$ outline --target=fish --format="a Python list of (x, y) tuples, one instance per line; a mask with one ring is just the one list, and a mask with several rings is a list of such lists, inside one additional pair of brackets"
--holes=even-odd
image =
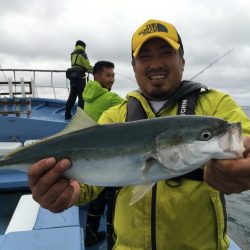
[[(201, 167), (212, 159), (232, 159), (241, 158), (244, 151), (241, 123), (230, 123), (222, 119), (214, 117), (193, 115), (160, 117), (123, 123), (117, 123), (100, 125), (89, 117), (82, 109), (78, 108), (76, 114), (66, 128), (57, 134), (32, 143), (14, 151), (0, 159), (0, 168), (16, 169), (26, 172), (32, 164), (44, 158), (54, 157), (58, 160), (66, 158), (71, 160), (73, 166), (64, 173), (64, 177), (76, 180), (81, 183), (99, 186), (135, 186), (135, 196), (143, 196), (158, 180), (165, 180), (184, 175)], [(136, 201), (142, 197), (136, 197)]]

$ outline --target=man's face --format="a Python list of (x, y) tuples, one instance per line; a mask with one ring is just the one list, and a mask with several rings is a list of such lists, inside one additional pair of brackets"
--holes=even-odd
[(163, 40), (158, 38), (154, 38), (146, 42), (142, 47), (137, 55), (132, 62), (133, 67), (138, 84), (143, 94), (147, 97), (153, 100), (162, 100), (166, 99), (179, 87), (184, 69), (185, 62), (184, 58), (180, 56), (178, 51), (175, 50), (168, 44)]
[(115, 78), (114, 69), (112, 68), (107, 67), (103, 67), (103, 70), (100, 72), (96, 74), (95, 74), (94, 78), (105, 88), (109, 90), (111, 90), (113, 84), (115, 80)]

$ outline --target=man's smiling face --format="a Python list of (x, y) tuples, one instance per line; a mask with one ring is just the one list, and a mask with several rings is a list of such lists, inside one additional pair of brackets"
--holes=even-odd
[(138, 54), (132, 61), (133, 67), (138, 84), (143, 94), (150, 99), (155, 100), (162, 100), (166, 99), (179, 87), (184, 69), (185, 61), (183, 57), (165, 41), (159, 38), (154, 38), (144, 43)]

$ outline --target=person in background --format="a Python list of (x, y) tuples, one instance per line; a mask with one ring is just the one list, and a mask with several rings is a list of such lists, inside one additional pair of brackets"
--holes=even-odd
[(115, 80), (114, 65), (112, 62), (106, 61), (99, 61), (93, 66), (93, 71), (94, 81), (88, 81), (82, 95), (84, 102), (84, 111), (97, 122), (99, 118), (104, 111), (114, 106), (123, 102), (123, 98), (114, 92), (110, 92)]
[[(84, 111), (91, 117), (97, 122), (103, 112), (116, 105), (121, 104), (124, 100), (117, 94), (110, 91), (113, 85), (115, 80), (114, 65), (112, 62), (106, 61), (97, 61), (93, 68), (94, 81), (88, 81), (85, 88), (83, 92), (84, 106)], [(86, 229), (85, 242), (85, 246), (89, 247), (98, 243), (102, 241), (106, 238), (106, 234), (104, 231), (98, 232), (100, 224), (101, 217), (104, 213), (106, 205), (112, 204), (113, 197), (115, 194), (116, 189), (111, 187), (109, 188), (105, 188), (96, 199), (90, 202), (88, 212)]]
[[(227, 220), (224, 194), (238, 193), (250, 189), (250, 120), (239, 105), (229, 95), (213, 89), (207, 88), (204, 92), (201, 84), (182, 80), (185, 65), (184, 52), (182, 41), (175, 27), (170, 23), (160, 20), (148, 20), (135, 31), (132, 38), (132, 66), (140, 89), (128, 94), (126, 101), (104, 112), (97, 123), (106, 124), (130, 121), (140, 118), (149, 119), (158, 117), (180, 115), (179, 108), (183, 100), (187, 101), (186, 111), (192, 106), (193, 115), (202, 115), (218, 117), (230, 122), (241, 122), (245, 151), (242, 158), (210, 161), (199, 169), (180, 177), (169, 180), (158, 181), (153, 187), (143, 198), (133, 205), (129, 206), (132, 193), (132, 187), (122, 187), (116, 195), (114, 215), (114, 226), (115, 242), (114, 249), (118, 250), (129, 249), (155, 249), (159, 250), (172, 249), (219, 249), (224, 250), (228, 249), (230, 244), (227, 235)], [(29, 170), (29, 183), (34, 199), (44, 207), (54, 212), (60, 212), (76, 204), (83, 205), (95, 198), (101, 191), (98, 187), (63, 178), (62, 175), (72, 164), (67, 158), (59, 161), (52, 157), (34, 163)], [(189, 102), (191, 96), (195, 102)]]
[(79, 40), (78, 40), (75, 45), (75, 49), (74, 50), (71, 54), (71, 67), (69, 73), (65, 72), (70, 81), (70, 91), (66, 104), (65, 114), (65, 118), (66, 120), (71, 119), (72, 116), (71, 111), (75, 103), (77, 96), (78, 98), (78, 106), (83, 109), (84, 103), (82, 97), (82, 93), (86, 84), (86, 72), (92, 73), (93, 68), (90, 63), (88, 59), (87, 55), (85, 51), (86, 47), (86, 45), (83, 41)]

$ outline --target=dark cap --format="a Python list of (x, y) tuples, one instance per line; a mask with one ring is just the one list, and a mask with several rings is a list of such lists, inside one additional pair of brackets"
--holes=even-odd
[(78, 40), (75, 45), (76, 46), (80, 45), (81, 46), (86, 47), (86, 45), (83, 41), (79, 40)]

